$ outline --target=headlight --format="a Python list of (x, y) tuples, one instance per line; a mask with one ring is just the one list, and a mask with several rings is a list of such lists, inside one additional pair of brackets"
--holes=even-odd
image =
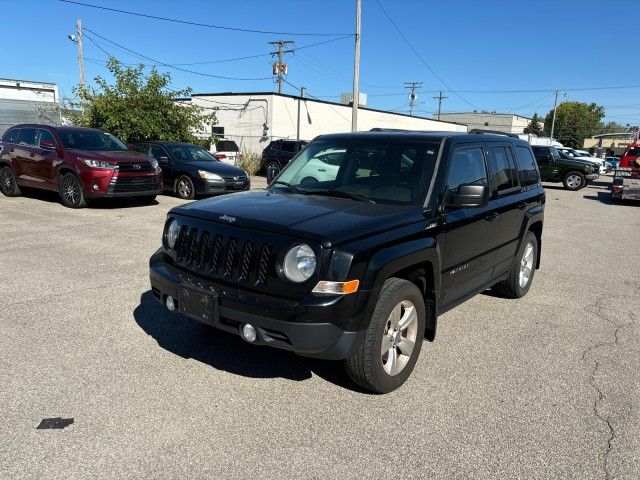
[(113, 169), (117, 169), (119, 164), (115, 163), (97, 160), (80, 158), (80, 160), (88, 166), (92, 168)]
[(302, 244), (292, 247), (285, 256), (283, 264), (283, 270), (286, 277), (293, 282), (300, 283), (309, 279), (315, 271), (316, 267), (316, 257), (314, 252), (307, 244)]
[(177, 221), (178, 220), (172, 219), (166, 230), (165, 237), (166, 243), (169, 248), (173, 249), (176, 243), (180, 229), (180, 226)]
[(151, 158), (150, 161), (151, 168), (154, 169), (158, 168), (158, 164), (159, 165), (157, 160), (153, 158)]
[(214, 173), (202, 170), (198, 170), (198, 175), (199, 173), (200, 178), (207, 180), (219, 181), (223, 181), (222, 177)]

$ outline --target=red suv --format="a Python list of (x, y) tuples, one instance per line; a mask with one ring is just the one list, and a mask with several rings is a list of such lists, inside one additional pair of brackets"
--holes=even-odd
[(59, 192), (63, 205), (72, 208), (83, 208), (89, 199), (111, 197), (140, 197), (151, 203), (162, 190), (162, 172), (156, 160), (138, 152), (129, 150), (125, 144), (115, 137), (101, 130), (71, 126), (53, 126), (33, 124), (14, 125), (4, 134), (0, 143), (0, 191), (6, 196), (19, 196), (21, 186), (50, 190)]

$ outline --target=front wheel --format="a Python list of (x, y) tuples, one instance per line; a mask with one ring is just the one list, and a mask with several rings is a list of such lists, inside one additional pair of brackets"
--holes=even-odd
[(61, 176), (59, 183), (59, 194), (64, 206), (70, 208), (83, 208), (87, 206), (87, 204), (81, 183), (74, 174), (69, 173)]
[(585, 187), (587, 183), (586, 177), (581, 173), (576, 171), (572, 171), (567, 173), (563, 179), (563, 184), (565, 188), (569, 190), (576, 191), (581, 189)]
[(422, 294), (415, 284), (399, 278), (390, 278), (384, 284), (365, 336), (355, 352), (345, 362), (346, 371), (353, 382), (374, 393), (388, 393), (398, 388), (407, 380), (417, 361), (423, 340), (426, 317), (425, 302)]
[(529, 231), (525, 236), (515, 261), (512, 266), (507, 279), (501, 282), (494, 287), (495, 291), (500, 295), (507, 298), (521, 298), (528, 292), (534, 277), (538, 254), (538, 241), (536, 235)]
[(9, 166), (4, 166), (0, 171), (0, 190), (2, 194), (8, 197), (15, 197), (21, 195), (21, 192), (17, 184), (14, 172)]
[(184, 175), (177, 179), (175, 191), (177, 196), (182, 199), (193, 199), (195, 196), (195, 188), (193, 182), (188, 176)]

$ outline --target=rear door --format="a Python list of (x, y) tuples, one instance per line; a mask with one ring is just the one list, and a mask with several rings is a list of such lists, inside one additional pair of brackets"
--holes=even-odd
[(17, 144), (14, 151), (14, 157), (18, 164), (20, 172), (19, 177), (20, 180), (25, 186), (42, 187), (43, 180), (38, 175), (38, 165), (36, 156), (38, 152), (36, 148), (37, 143), (38, 129), (30, 127), (25, 127), (20, 129), (20, 133)]
[[(442, 306), (451, 305), (489, 282), (493, 269), (491, 255), (497, 244), (499, 232), (499, 217), (490, 204), (484, 207), (452, 209), (445, 209), (443, 226), (445, 234), (442, 279)], [(459, 185), (466, 184), (488, 185), (487, 168), (485, 157), (486, 153), (481, 145), (470, 144), (455, 147), (450, 159), (446, 185), (445, 197), (456, 190)]]
[(21, 167), (17, 158), (17, 154), (16, 150), (19, 140), (20, 132), (20, 128), (13, 128), (5, 133), (2, 139), (3, 145), (0, 154), (1, 158), (8, 161), (12, 164), (16, 178), (19, 178), (21, 174)]
[(495, 144), (490, 147), (489, 165), (491, 196), (490, 202), (499, 216), (499, 234), (497, 248), (493, 255), (494, 259), (494, 276), (498, 276), (508, 271), (515, 254), (527, 204), (525, 200), (517, 173), (515, 154), (510, 144)]

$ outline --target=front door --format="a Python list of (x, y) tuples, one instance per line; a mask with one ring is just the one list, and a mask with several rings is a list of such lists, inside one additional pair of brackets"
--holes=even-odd
[[(482, 207), (451, 209), (445, 209), (443, 226), (445, 234), (442, 279), (442, 306), (452, 304), (466, 295), (476, 291), (490, 280), (493, 267), (491, 253), (497, 245), (499, 229), (499, 218), (490, 205)], [(456, 146), (449, 163), (446, 197), (461, 185), (470, 184), (488, 185), (485, 152), (480, 145)]]
[(551, 181), (556, 179), (558, 172), (558, 168), (555, 164), (554, 159), (548, 147), (533, 147), (534, 153), (542, 179)]
[(44, 141), (54, 145), (58, 145), (52, 134), (48, 130), (42, 129), (38, 129), (38, 135), (36, 138), (36, 147), (34, 148), (33, 167), (33, 174), (42, 184), (44, 188), (52, 189), (56, 188), (56, 182), (55, 173), (56, 167), (60, 162), (57, 150), (40, 147)]
[(173, 183), (175, 180), (175, 174), (172, 162), (167, 152), (162, 146), (156, 145), (151, 145), (148, 154), (152, 158), (158, 161), (163, 173), (163, 179), (164, 187), (169, 189), (173, 188)]

